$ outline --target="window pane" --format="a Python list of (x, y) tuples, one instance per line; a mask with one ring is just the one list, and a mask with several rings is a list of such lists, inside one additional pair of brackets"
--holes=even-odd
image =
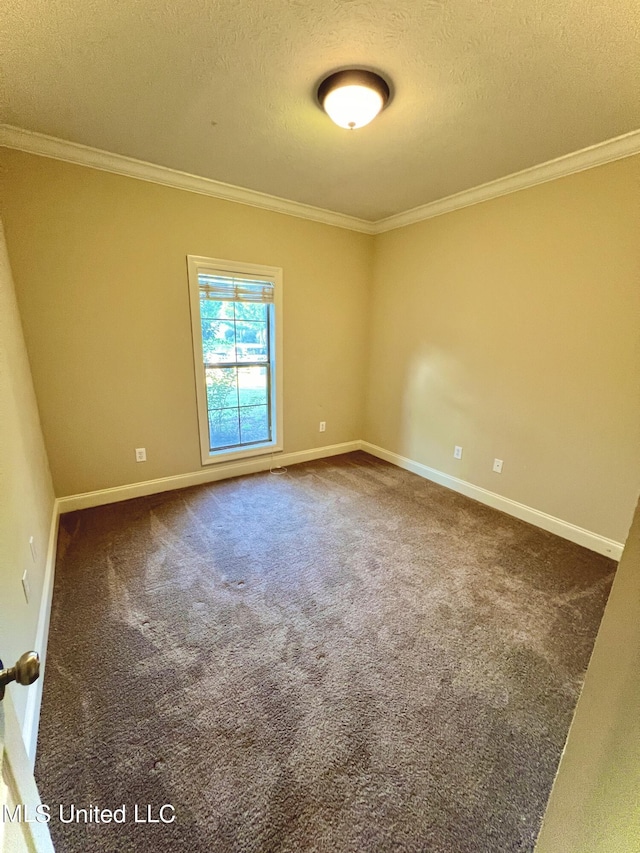
[(234, 303), (226, 301), (218, 301), (208, 298), (201, 291), (200, 296), (200, 314), (201, 318), (223, 319), (225, 318), (233, 320), (234, 316)]
[(239, 409), (240, 414), (241, 442), (244, 443), (266, 441), (270, 440), (270, 436), (268, 420), (268, 406), (254, 406)]
[(267, 326), (266, 322), (248, 321), (236, 321), (236, 352), (238, 361), (267, 361), (268, 355), (268, 343)]
[(268, 305), (260, 303), (240, 302), (236, 302), (235, 315), (238, 320), (245, 320), (266, 322), (268, 307)]
[(238, 402), (237, 377), (237, 368), (206, 368), (206, 378), (207, 400), (208, 409), (210, 414), (214, 410), (237, 406)]
[(210, 449), (214, 450), (239, 444), (240, 440), (240, 435), (238, 421), (238, 408), (220, 409), (209, 412), (209, 425)]
[(240, 406), (266, 405), (268, 401), (268, 390), (267, 367), (255, 366), (249, 367), (238, 368), (238, 388), (239, 402)]
[(205, 363), (228, 361), (235, 361), (234, 332), (234, 321), (203, 319), (202, 324), (203, 356)]

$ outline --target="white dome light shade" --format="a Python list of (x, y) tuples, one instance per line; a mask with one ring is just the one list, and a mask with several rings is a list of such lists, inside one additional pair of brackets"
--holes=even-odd
[(371, 122), (385, 106), (389, 98), (389, 87), (383, 79), (373, 72), (353, 69), (332, 74), (321, 83), (318, 92), (318, 100), (325, 111), (337, 125), (346, 129), (354, 129), (362, 127)]
[(326, 112), (336, 125), (348, 129), (354, 129), (365, 126), (373, 120), (381, 110), (383, 106), (383, 99), (378, 92), (360, 85), (346, 85), (332, 90), (325, 98), (323, 105)]

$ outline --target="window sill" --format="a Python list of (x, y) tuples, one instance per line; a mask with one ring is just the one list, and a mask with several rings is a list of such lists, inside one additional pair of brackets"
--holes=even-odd
[(270, 442), (264, 444), (254, 445), (249, 448), (234, 450), (225, 450), (214, 452), (210, 452), (207, 456), (202, 458), (202, 465), (204, 466), (239, 460), (248, 459), (259, 456), (282, 452), (283, 448), (281, 444)]

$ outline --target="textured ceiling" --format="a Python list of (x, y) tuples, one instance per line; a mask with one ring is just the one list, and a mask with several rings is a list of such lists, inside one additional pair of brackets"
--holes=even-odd
[[(640, 127), (640, 3), (632, 0), (323, 0), (3, 0), (1, 16), (2, 122), (221, 181), (372, 220), (412, 208), (585, 147)], [(393, 103), (368, 127), (350, 133), (335, 127), (314, 103), (315, 88), (322, 75), (347, 64), (382, 70), (393, 82)]]

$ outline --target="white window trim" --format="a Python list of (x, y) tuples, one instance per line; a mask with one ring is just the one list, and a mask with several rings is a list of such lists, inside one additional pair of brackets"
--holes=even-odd
[[(282, 308), (282, 268), (189, 255), (187, 257), (196, 396), (202, 466), (283, 451), (283, 335)], [(200, 272), (234, 273), (254, 275), (274, 282), (274, 301), (275, 329), (272, 334), (272, 343), (275, 367), (272, 371), (271, 384), (271, 409), (275, 414), (271, 441), (245, 448), (210, 451), (207, 401), (202, 340), (198, 276)]]

